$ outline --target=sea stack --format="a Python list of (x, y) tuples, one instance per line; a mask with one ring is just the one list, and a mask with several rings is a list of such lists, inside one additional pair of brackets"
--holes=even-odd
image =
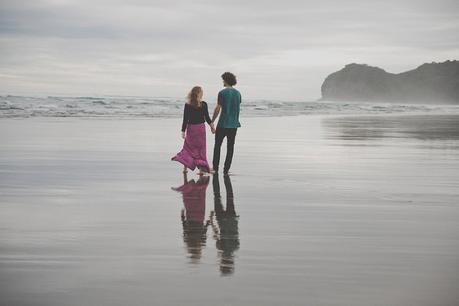
[(408, 71), (397, 74), (389, 73), (380, 68), (366, 65), (353, 63), (347, 65), (342, 69), (329, 75), (323, 83), (321, 88), (322, 96), (321, 100), (332, 101), (364, 101), (426, 103), (452, 103), (459, 104), (459, 61), (455, 60), (441, 63), (426, 63), (413, 70)]

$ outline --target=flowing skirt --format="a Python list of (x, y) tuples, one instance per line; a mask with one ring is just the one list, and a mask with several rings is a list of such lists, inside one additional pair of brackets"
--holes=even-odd
[(206, 128), (204, 123), (199, 124), (188, 124), (186, 130), (186, 135), (183, 147), (181, 151), (175, 156), (171, 160), (179, 162), (188, 168), (193, 170), (197, 167), (206, 172), (210, 172), (210, 168), (206, 156)]

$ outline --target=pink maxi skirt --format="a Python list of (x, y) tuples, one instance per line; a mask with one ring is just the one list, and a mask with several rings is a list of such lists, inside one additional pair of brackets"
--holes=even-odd
[(186, 130), (186, 135), (183, 147), (181, 151), (175, 156), (171, 160), (179, 162), (188, 168), (193, 170), (197, 167), (206, 172), (210, 172), (210, 168), (206, 156), (206, 128), (204, 123), (199, 124), (188, 124)]

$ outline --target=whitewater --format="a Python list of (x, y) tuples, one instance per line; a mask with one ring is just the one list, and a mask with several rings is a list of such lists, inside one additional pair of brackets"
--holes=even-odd
[[(88, 97), (26, 96), (4, 95), (0, 97), (0, 118), (60, 117), (126, 117), (139, 118), (162, 117), (178, 117), (182, 115), (183, 105), (186, 101), (182, 98), (162, 97), (143, 97), (109, 96)], [(252, 116), (256, 117), (271, 116), (316, 115), (355, 114), (407, 114), (412, 113), (417, 114), (421, 113), (444, 114), (459, 114), (459, 105), (422, 104), (362, 102), (348, 102), (306, 101), (302, 102), (263, 100), (243, 100), (240, 113), (244, 116)], [(211, 108), (215, 105), (215, 101), (208, 101)]]

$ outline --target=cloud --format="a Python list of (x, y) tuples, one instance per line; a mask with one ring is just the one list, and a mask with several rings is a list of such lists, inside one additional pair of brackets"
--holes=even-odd
[(364, 62), (394, 72), (413, 68), (425, 62), (459, 58), (459, 6), (457, 1), (366, 1), (360, 0), (286, 1), (177, 1), (39, 0), (31, 2), (6, 0), (0, 3), (0, 93), (101, 94), (117, 94), (167, 96), (182, 96), (194, 83), (206, 87), (209, 93), (216, 92), (221, 85), (219, 76), (223, 71), (232, 70), (238, 75), (246, 97), (284, 99), (310, 99), (319, 97), (321, 83), (328, 74), (351, 62)]

